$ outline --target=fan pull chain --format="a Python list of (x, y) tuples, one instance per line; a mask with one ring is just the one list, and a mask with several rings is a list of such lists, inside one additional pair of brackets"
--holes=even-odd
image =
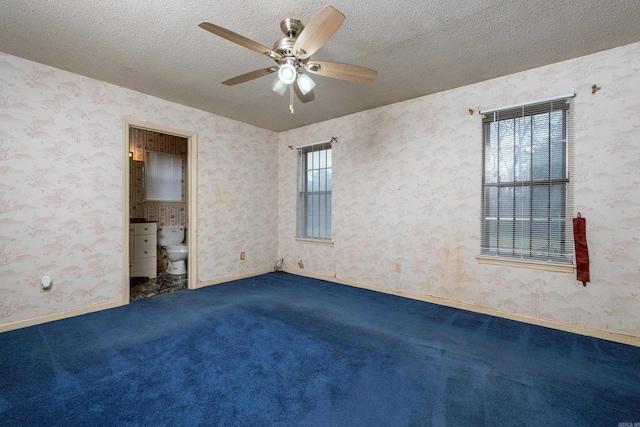
[(290, 98), (290, 111), (292, 115), (294, 112), (294, 108), (293, 104), (294, 100), (294, 95), (293, 84), (295, 84), (295, 82), (289, 86)]

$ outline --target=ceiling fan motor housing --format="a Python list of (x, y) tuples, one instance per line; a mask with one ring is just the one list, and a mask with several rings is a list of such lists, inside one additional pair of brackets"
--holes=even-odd
[(276, 52), (285, 57), (292, 57), (296, 55), (292, 50), (298, 36), (304, 28), (303, 23), (296, 19), (287, 18), (281, 21), (280, 27), (286, 37), (281, 39), (274, 44), (273, 49)]
[(284, 57), (290, 57), (294, 56), (292, 52), (293, 47), (296, 39), (294, 38), (285, 37), (276, 42), (273, 47), (273, 50), (278, 53)]

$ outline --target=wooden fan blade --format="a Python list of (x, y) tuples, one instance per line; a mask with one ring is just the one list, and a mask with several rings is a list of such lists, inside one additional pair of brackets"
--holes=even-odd
[(305, 27), (298, 37), (292, 49), (293, 54), (297, 54), (298, 50), (301, 49), (305, 52), (299, 56), (299, 59), (307, 59), (327, 42), (340, 27), (346, 17), (331, 6), (326, 6), (317, 13)]
[(313, 61), (308, 64), (305, 67), (308, 72), (328, 77), (345, 80), (368, 83), (374, 83), (378, 73), (377, 71), (362, 67), (353, 65), (326, 61)]
[(240, 75), (222, 82), (222, 84), (230, 86), (239, 84), (267, 75), (276, 71), (278, 67), (271, 67), (269, 68), (256, 70), (251, 72)]
[(223, 38), (259, 53), (269, 56), (273, 59), (277, 59), (281, 58), (281, 55), (274, 51), (258, 43), (243, 36), (209, 22), (201, 22), (198, 26), (218, 36)]
[(300, 101), (303, 103), (312, 102), (315, 98), (315, 96), (313, 90), (311, 90), (305, 95), (303, 95), (298, 86), (296, 82), (293, 85), (295, 93)]

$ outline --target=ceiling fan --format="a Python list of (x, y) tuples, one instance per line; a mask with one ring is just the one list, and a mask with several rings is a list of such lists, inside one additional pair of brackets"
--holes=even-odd
[(289, 87), (291, 100), (290, 109), (293, 114), (293, 92), (304, 103), (309, 102), (315, 99), (313, 91), (315, 84), (305, 72), (333, 78), (357, 82), (373, 83), (377, 76), (377, 71), (354, 65), (325, 61), (312, 60), (311, 56), (327, 42), (340, 27), (345, 19), (344, 15), (331, 6), (326, 6), (313, 17), (305, 28), (299, 20), (287, 18), (283, 20), (279, 26), (286, 36), (275, 43), (272, 50), (252, 40), (224, 28), (208, 22), (199, 23), (200, 27), (218, 36), (269, 57), (275, 61), (277, 65), (243, 74), (221, 82), (230, 86), (242, 83), (277, 72), (277, 78), (272, 84), (272, 89), (277, 93), (283, 96)]

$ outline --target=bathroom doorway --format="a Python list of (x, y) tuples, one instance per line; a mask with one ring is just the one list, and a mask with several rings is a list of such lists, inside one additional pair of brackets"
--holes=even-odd
[[(196, 202), (195, 198), (196, 178), (196, 156), (197, 137), (195, 133), (125, 118), (123, 122), (123, 176), (124, 180), (123, 215), (124, 228), (123, 243), (123, 297), (125, 305), (134, 299), (183, 288), (187, 283), (189, 289), (197, 288), (196, 265)], [(145, 159), (151, 153), (164, 153), (182, 160), (181, 187), (181, 196), (173, 200), (154, 200), (145, 196), (144, 185)], [(164, 271), (170, 263), (167, 259), (166, 251), (137, 246), (145, 244), (155, 246), (155, 227), (165, 227), (184, 228), (187, 252), (186, 274), (172, 275)], [(138, 232), (146, 233), (153, 237), (138, 236)]]

